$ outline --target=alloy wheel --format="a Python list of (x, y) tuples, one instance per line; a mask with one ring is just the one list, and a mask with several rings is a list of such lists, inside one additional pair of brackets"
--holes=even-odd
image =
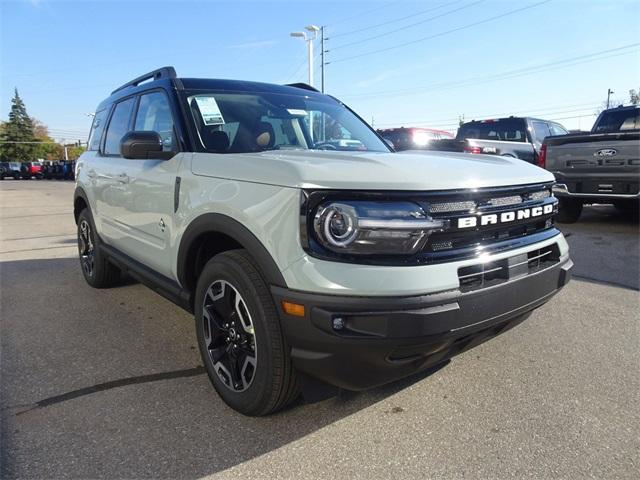
[(251, 316), (243, 297), (233, 285), (224, 280), (216, 280), (208, 288), (204, 297), (203, 310), (203, 335), (205, 347), (213, 365), (213, 369), (224, 385), (232, 391), (241, 392), (247, 389), (251, 384), (255, 376), (257, 365), (257, 347), (255, 339), (255, 332)]
[(79, 225), (79, 232), (78, 241), (79, 253), (83, 269), (88, 277), (92, 277), (94, 272), (95, 264), (95, 249), (92, 237), (91, 227), (88, 221), (82, 218)]

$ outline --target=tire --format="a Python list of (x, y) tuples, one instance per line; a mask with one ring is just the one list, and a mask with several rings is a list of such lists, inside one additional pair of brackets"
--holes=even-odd
[(556, 221), (560, 223), (575, 223), (579, 218), (582, 212), (583, 207), (582, 202), (571, 199), (565, 199), (561, 198), (559, 201), (559, 211), (555, 218)]
[(205, 266), (198, 280), (195, 301), (195, 314), (197, 338), (202, 359), (212, 384), (223, 400), (232, 408), (245, 415), (254, 416), (266, 415), (283, 408), (299, 395), (297, 377), (290, 358), (288, 348), (281, 328), (277, 311), (267, 285), (249, 254), (244, 250), (233, 250), (216, 255)]
[(89, 210), (86, 208), (79, 213), (77, 231), (79, 257), (80, 263), (84, 278), (89, 285), (95, 288), (106, 288), (116, 285), (120, 276), (120, 272), (118, 268), (109, 262), (99, 247), (99, 239), (96, 234), (93, 220)]
[(613, 203), (614, 207), (620, 212), (626, 214), (630, 214), (637, 215), (640, 209), (640, 205), (638, 201), (634, 200), (635, 201), (618, 201)]
[(20, 178), (20, 174), (16, 173), (13, 174), (13, 179), (15, 180), (19, 180)]

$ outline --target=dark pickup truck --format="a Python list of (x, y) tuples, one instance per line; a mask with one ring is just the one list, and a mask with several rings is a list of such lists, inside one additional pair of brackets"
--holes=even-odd
[(568, 133), (566, 129), (557, 122), (529, 117), (511, 117), (467, 122), (460, 126), (455, 139), (434, 140), (428, 145), (430, 150), (462, 152), (477, 154), (488, 154), (512, 157), (536, 164), (540, 148), (545, 137), (552, 135), (563, 135)]
[(584, 204), (599, 203), (611, 203), (620, 210), (637, 212), (640, 198), (639, 190), (640, 170), (640, 106), (629, 106), (605, 110), (598, 117), (590, 133), (584, 133), (547, 137), (544, 142), (538, 164), (553, 173), (557, 183), (554, 187), (554, 195), (560, 199), (560, 210), (556, 220), (566, 223), (573, 223), (579, 219)]

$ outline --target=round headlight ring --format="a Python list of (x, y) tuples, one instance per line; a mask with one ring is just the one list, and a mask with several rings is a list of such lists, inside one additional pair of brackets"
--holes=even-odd
[(329, 205), (322, 214), (322, 231), (324, 239), (333, 246), (342, 248), (347, 246), (353, 242), (357, 234), (357, 216), (348, 209), (344, 208), (339, 205)]

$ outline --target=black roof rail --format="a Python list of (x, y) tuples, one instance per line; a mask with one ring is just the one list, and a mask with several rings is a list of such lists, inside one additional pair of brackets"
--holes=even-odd
[(288, 84), (284, 85), (286, 86), (303, 89), (316, 92), (320, 91), (308, 84), (304, 83), (294, 83), (292, 84)]
[(124, 84), (116, 89), (111, 93), (112, 95), (117, 92), (126, 88), (136, 86), (145, 81), (153, 79), (154, 80), (169, 78), (169, 79), (173, 79), (177, 78), (177, 74), (173, 66), (167, 66), (155, 70), (148, 73), (140, 76)]

